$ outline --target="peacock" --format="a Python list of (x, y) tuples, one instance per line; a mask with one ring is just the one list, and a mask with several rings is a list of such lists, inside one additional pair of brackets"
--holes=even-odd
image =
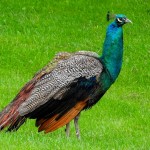
[[(58, 53), (50, 63), (34, 75), (31, 81), (30, 81), (23, 87), (10, 104), (5, 107), (0, 114), (0, 131), (7, 127), (7, 131), (17, 131), (22, 124), (27, 120), (27, 118), (36, 120), (35, 124), (39, 132), (44, 131), (44, 133), (52, 132), (61, 127), (66, 125), (66, 135), (69, 136), (70, 130), (70, 122), (74, 120), (75, 129), (77, 138), (80, 138), (80, 132), (78, 122), (80, 115), (80, 111), (90, 108), (97, 103), (115, 81), (119, 74), (121, 69), (123, 56), (123, 31), (122, 26), (127, 23), (131, 22), (125, 15), (121, 14), (114, 15), (114, 21), (108, 26), (101, 56), (94, 52), (88, 51), (79, 51), (74, 53), (62, 52)], [(112, 16), (108, 13), (107, 17), (108, 19)]]

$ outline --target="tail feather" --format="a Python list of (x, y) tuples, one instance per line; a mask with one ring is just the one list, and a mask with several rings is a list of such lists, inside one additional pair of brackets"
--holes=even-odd
[(8, 127), (8, 131), (14, 131), (16, 130), (25, 122), (26, 118), (25, 116), (20, 116), (18, 110), (19, 106), (28, 98), (33, 88), (34, 88), (35, 82), (28, 82), (21, 90), (17, 96), (15, 98), (9, 105), (4, 108), (0, 114), (0, 131), (7, 127)]
[(17, 111), (15, 111), (13, 107), (13, 103), (10, 103), (9, 105), (5, 107), (3, 111), (1, 112), (0, 119), (0, 130), (4, 129), (6, 127), (10, 124), (15, 120), (17, 119), (18, 115)]
[(8, 131), (17, 131), (21, 125), (25, 122), (27, 118), (23, 117), (18, 117), (17, 120), (12, 123), (7, 130)]

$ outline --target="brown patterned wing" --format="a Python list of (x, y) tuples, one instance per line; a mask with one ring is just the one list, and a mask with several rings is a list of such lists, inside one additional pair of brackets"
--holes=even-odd
[(94, 76), (98, 76), (101, 74), (102, 70), (102, 65), (99, 60), (94, 57), (89, 56), (81, 54), (75, 55), (73, 55), (67, 59), (66, 59), (59, 61), (55, 68), (49, 73), (41, 77), (41, 78), (36, 84), (30, 96), (19, 108), (19, 114), (22, 116), (26, 115), (32, 112), (49, 101), (53, 98), (62, 96), (68, 89), (65, 87), (67, 87), (79, 78), (83, 77), (87, 79), (88, 79)]

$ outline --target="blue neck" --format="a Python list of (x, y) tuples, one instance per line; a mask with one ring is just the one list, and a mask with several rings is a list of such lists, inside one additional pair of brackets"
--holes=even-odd
[(121, 69), (122, 64), (123, 52), (123, 33), (122, 26), (118, 26), (115, 22), (112, 22), (108, 27), (104, 44), (102, 55), (100, 58), (102, 62), (108, 70), (110, 74), (113, 81), (115, 81), (119, 74)]

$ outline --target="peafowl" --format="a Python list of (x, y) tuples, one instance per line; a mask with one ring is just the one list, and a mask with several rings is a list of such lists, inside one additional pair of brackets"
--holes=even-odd
[[(81, 111), (90, 108), (97, 103), (109, 88), (114, 82), (118, 76), (121, 69), (122, 64), (123, 52), (123, 31), (122, 26), (127, 23), (131, 22), (125, 15), (119, 14), (115, 16), (114, 21), (108, 26), (104, 43), (102, 54), (100, 57), (97, 53), (88, 51), (82, 51), (71, 53), (64, 52), (57, 54), (51, 62), (45, 67), (37, 73), (34, 76), (20, 91), (14, 99), (10, 104), (4, 108), (0, 114), (0, 131), (7, 127), (7, 131), (15, 131), (25, 122), (27, 118), (36, 119), (36, 123), (35, 124), (39, 132), (43, 131), (46, 133), (51, 132), (61, 127), (66, 125), (66, 133), (69, 137), (70, 129), (70, 121), (74, 119), (74, 121), (77, 138), (80, 138), (80, 134), (79, 130), (78, 121)], [(110, 15), (106, 16), (109, 20)]]

